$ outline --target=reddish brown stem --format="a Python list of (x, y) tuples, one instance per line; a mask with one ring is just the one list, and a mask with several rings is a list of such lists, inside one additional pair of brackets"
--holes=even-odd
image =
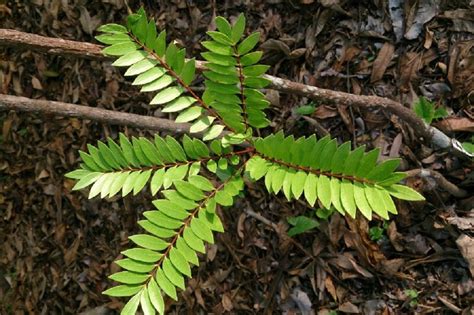
[(120, 172), (133, 171), (140, 171), (155, 170), (172, 167), (192, 164), (196, 162), (201, 162), (199, 163), (206, 162), (212, 160), (216, 160), (222, 158), (228, 158), (237, 155), (242, 155), (253, 152), (255, 150), (253, 147), (249, 147), (243, 150), (236, 151), (221, 155), (214, 156), (206, 158), (198, 159), (190, 161), (170, 163), (161, 165), (148, 166), (140, 168), (132, 167), (121, 169), (116, 171)]
[(201, 97), (199, 97), (189, 85), (185, 83), (175, 71), (157, 54), (152, 50), (147, 47), (136, 38), (132, 33), (127, 34), (146, 52), (160, 63), (162, 67), (164, 67), (170, 75), (174, 77), (183, 88), (199, 103), (201, 107), (208, 111), (210, 115), (217, 118), (223, 125), (227, 127), (227, 129), (235, 133), (237, 132), (231, 127), (224, 122), (222, 117), (215, 111), (211, 108), (203, 101)]

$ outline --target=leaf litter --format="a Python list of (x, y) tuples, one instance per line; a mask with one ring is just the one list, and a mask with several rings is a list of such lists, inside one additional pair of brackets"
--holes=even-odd
[[(473, 304), (472, 198), (455, 198), (425, 178), (409, 178), (408, 184), (423, 191), (430, 203), (419, 205), (398, 203), (399, 215), (393, 218), (377, 242), (369, 238), (369, 229), (382, 221), (347, 220), (337, 214), (319, 222), (319, 227), (288, 240), (286, 218), (309, 214), (314, 210), (301, 203), (287, 203), (284, 198), (267, 196), (259, 183), (251, 185), (246, 196), (255, 211), (276, 224), (278, 231), (240, 211), (241, 206), (218, 210), (226, 226), (227, 234), (219, 236), (188, 286), (179, 302), (167, 306), (172, 313), (244, 313), (327, 314), (331, 312), (375, 314), (470, 312)], [(81, 193), (71, 193), (72, 182), (62, 176), (78, 163), (77, 149), (84, 149), (86, 143), (125, 131), (131, 135), (150, 135), (147, 131), (109, 126), (76, 119), (0, 112), (0, 214), (0, 312), (107, 314), (120, 308), (123, 302), (99, 294), (109, 285), (106, 277), (118, 267), (112, 263), (127, 244), (127, 236), (137, 232), (136, 219), (149, 206), (149, 195), (123, 199), (89, 200)], [(265, 62), (270, 65), (272, 74), (325, 88), (366, 95), (376, 94), (405, 102), (408, 107), (421, 95), (448, 109), (449, 117), (439, 121), (446, 131), (463, 141), (471, 140), (474, 94), (472, 4), (432, 0), (410, 1), (405, 6), (398, 0), (370, 1), (366, 4), (343, 1), (277, 1), (245, 2), (251, 30), (261, 31)], [(146, 106), (150, 96), (140, 94), (106, 63), (50, 56), (33, 52), (1, 48), (0, 53), (0, 93), (55, 100), (150, 115), (156, 114)], [(337, 139), (384, 149), (382, 158), (400, 156), (404, 170), (422, 167), (438, 170), (449, 180), (467, 190), (472, 189), (472, 164), (421, 145), (403, 121), (382, 111), (340, 107), (335, 104), (316, 103), (310, 118)], [(138, 9), (138, 1), (108, 0), (86, 4), (82, 1), (38, 1), (0, 3), (0, 19), (2, 27), (55, 37), (93, 42), (95, 26), (107, 22), (122, 22), (129, 8)], [(193, 54), (200, 52), (198, 43), (215, 15), (236, 16), (242, 9), (243, 1), (229, 2), (224, 6), (175, 0), (164, 6), (146, 1), (160, 28), (164, 28)], [(292, 109), (307, 105), (311, 100), (270, 92), (272, 103), (272, 128), (306, 136), (310, 122), (292, 113)], [(416, 304), (405, 294), (406, 290), (417, 291)]]

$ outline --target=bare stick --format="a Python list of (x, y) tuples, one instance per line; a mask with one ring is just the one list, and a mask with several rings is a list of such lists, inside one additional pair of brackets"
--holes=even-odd
[(418, 176), (422, 178), (426, 178), (429, 177), (433, 178), (438, 186), (448, 192), (452, 195), (459, 198), (463, 198), (468, 196), (468, 193), (464, 190), (458, 187), (454, 184), (447, 180), (443, 175), (436, 171), (428, 169), (414, 169), (412, 170), (406, 171), (408, 177), (413, 177)]
[(101, 52), (103, 47), (99, 45), (83, 42), (74, 41), (48, 37), (7, 29), (0, 29), (0, 46), (11, 46), (15, 48), (31, 49), (32, 50), (44, 52), (51, 54), (73, 56), (91, 59), (107, 59)]
[(179, 124), (167, 119), (163, 119), (155, 117), (126, 113), (115, 111), (54, 101), (42, 100), (38, 100), (22, 97), (0, 94), (0, 110), (13, 110), (63, 116), (66, 117), (76, 117), (116, 125), (122, 125), (144, 129), (160, 131), (166, 131), (181, 134), (189, 132), (189, 124)]
[[(382, 108), (401, 119), (410, 125), (423, 142), (429, 145), (433, 144), (436, 148), (448, 150), (460, 157), (465, 158), (471, 158), (474, 156), (465, 150), (458, 141), (449, 137), (439, 130), (426, 124), (423, 120), (419, 118), (409, 109), (397, 102), (384, 97), (358, 95), (315, 87), (268, 75), (264, 76), (271, 81), (270, 88), (284, 92), (304, 96), (313, 99), (333, 103), (337, 105), (353, 106), (369, 108), (371, 107)], [(42, 51), (52, 54), (65, 55), (70, 55), (92, 59), (106, 59), (101, 52), (102, 46), (93, 44), (47, 37), (6, 29), (0, 29), (0, 46), (10, 46)], [(199, 61), (196, 63), (197, 69), (201, 71), (205, 69), (205, 62)]]

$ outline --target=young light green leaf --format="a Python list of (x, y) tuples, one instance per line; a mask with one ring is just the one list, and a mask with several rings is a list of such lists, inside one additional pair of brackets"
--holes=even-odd
[(152, 263), (145, 263), (128, 258), (124, 258), (126, 259), (122, 259), (115, 261), (115, 264), (126, 270), (139, 273), (147, 273), (154, 269), (154, 264)]
[(243, 34), (244, 33), (246, 21), (245, 16), (242, 12), (238, 17), (235, 23), (232, 28), (231, 37), (232, 41), (235, 43), (239, 41)]
[(227, 37), (231, 37), (232, 35), (232, 28), (228, 21), (223, 17), (222, 16), (218, 16), (215, 20), (216, 25), (219, 31), (226, 35)]
[(214, 240), (212, 232), (208, 226), (198, 218), (194, 218), (191, 222), (190, 226), (195, 235), (203, 240), (209, 243), (213, 244)]
[(159, 190), (162, 186), (165, 172), (165, 169), (163, 168), (156, 171), (151, 179), (150, 186), (150, 188), (152, 196), (154, 196)]
[(178, 123), (183, 123), (192, 121), (196, 119), (202, 115), (203, 111), (202, 107), (196, 106), (192, 106), (179, 114), (176, 118), (175, 121)]
[(176, 248), (172, 248), (169, 253), (169, 257), (171, 261), (176, 268), (178, 270), (185, 275), (189, 277), (191, 277), (191, 270), (189, 265), (186, 259)]
[(175, 99), (182, 94), (184, 90), (181, 87), (177, 86), (172, 86), (174, 87), (169, 87), (164, 90), (160, 92), (151, 100), (150, 105), (158, 105), (167, 103)]
[(172, 283), (179, 288), (183, 290), (185, 289), (185, 283), (184, 278), (180, 272), (175, 268), (169, 259), (165, 259), (163, 262), (162, 267), (163, 271), (168, 279), (169, 279), (171, 283)]
[(260, 32), (254, 32), (246, 38), (238, 45), (238, 49), (237, 50), (239, 55), (243, 55), (247, 53), (253, 49), (255, 47), (259, 40), (260, 36)]
[(120, 285), (111, 288), (103, 292), (103, 294), (115, 297), (122, 297), (131, 296), (135, 294), (140, 291), (143, 287), (142, 285)]
[(222, 132), (224, 128), (224, 126), (222, 125), (214, 125), (204, 133), (203, 140), (205, 141), (209, 141), (218, 137)]
[(152, 250), (157, 251), (163, 250), (167, 248), (169, 244), (161, 239), (147, 234), (138, 234), (136, 235), (130, 236), (129, 239), (139, 246), (140, 246), (144, 248)]
[(121, 312), (121, 315), (135, 315), (139, 305), (142, 292), (139, 292), (128, 301), (123, 308)]
[(151, 250), (139, 248), (133, 248), (120, 252), (124, 255), (129, 258), (147, 263), (148, 262), (153, 262), (153, 263), (157, 261), (161, 258), (162, 255)]
[(116, 56), (122, 56), (126, 54), (137, 50), (138, 46), (135, 43), (131, 42), (123, 42), (121, 43), (115, 44), (111, 46), (105, 47), (102, 51), (105, 55)]
[(125, 26), (113, 23), (108, 24), (102, 25), (96, 30), (100, 32), (111, 33), (127, 33), (128, 31), (126, 27)]
[(423, 196), (413, 189), (409, 187), (401, 185), (395, 184), (394, 185), (387, 187), (386, 188), (389, 193), (393, 196), (399, 199), (411, 201), (417, 201), (426, 200)]
[(329, 209), (331, 205), (331, 192), (330, 181), (328, 177), (324, 175), (321, 175), (318, 180), (318, 187), (317, 191), (318, 195), (318, 199), (320, 200), (322, 205), (327, 209)]
[(147, 54), (147, 53), (141, 50), (134, 50), (122, 56), (112, 63), (113, 66), (120, 67), (127, 67), (132, 65), (146, 58)]
[(141, 307), (144, 314), (145, 315), (155, 315), (155, 310), (153, 304), (152, 304), (147, 291), (148, 291), (147, 288), (144, 288), (141, 295), (140, 302)]
[(110, 279), (120, 283), (129, 284), (139, 284), (144, 283), (149, 276), (148, 274), (137, 273), (128, 271), (122, 271), (113, 274), (109, 277)]
[(152, 277), (148, 283), (147, 291), (151, 302), (156, 310), (157, 310), (158, 314), (164, 314), (165, 304), (160, 290), (154, 278)]
[(205, 197), (202, 191), (194, 185), (188, 182), (181, 180), (179, 180), (174, 182), (174, 186), (176, 187), (177, 191), (181, 193), (184, 196), (192, 200), (201, 200)]
[(156, 274), (156, 281), (158, 285), (165, 293), (176, 301), (178, 300), (177, 297), (176, 289), (175, 287), (166, 276), (162, 269), (158, 267)]
[(160, 77), (151, 82), (150, 82), (146, 84), (141, 88), (140, 92), (149, 92), (161, 90), (167, 87), (174, 82), (174, 78), (168, 75), (165, 74)]

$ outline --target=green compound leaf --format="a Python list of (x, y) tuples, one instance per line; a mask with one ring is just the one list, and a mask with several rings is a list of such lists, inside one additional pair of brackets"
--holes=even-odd
[[(339, 145), (335, 139), (285, 136), (282, 131), (264, 138), (255, 137), (255, 129), (267, 127), (270, 123), (264, 112), (271, 104), (260, 90), (270, 83), (264, 75), (270, 66), (258, 64), (263, 52), (253, 50), (258, 43), (260, 34), (256, 31), (245, 38), (245, 17), (241, 13), (232, 26), (224, 17), (216, 17), (217, 30), (208, 32), (209, 39), (201, 44), (209, 51), (202, 53), (207, 69), (203, 72), (205, 91), (197, 94), (190, 85), (196, 77), (196, 60), (185, 60), (186, 52), (174, 43), (167, 43), (166, 31), (158, 32), (155, 20), (148, 18), (143, 7), (136, 14), (131, 14), (127, 19), (127, 26), (110, 24), (100, 27), (97, 40), (105, 44), (104, 54), (116, 57), (113, 66), (124, 67), (124, 75), (132, 77), (131, 84), (140, 87), (141, 92), (153, 93), (150, 104), (160, 106), (161, 113), (167, 113), (178, 122), (189, 123), (190, 131), (210, 143), (210, 149), (204, 141), (184, 135), (181, 142), (170, 136), (163, 138), (157, 134), (153, 140), (142, 137), (128, 138), (121, 133), (118, 143), (110, 139), (87, 147), (87, 152), (79, 152), (82, 162), (79, 168), (65, 176), (77, 181), (74, 190), (90, 187), (89, 197), (98, 196), (102, 198), (139, 193), (149, 185), (152, 195), (160, 194), (161, 198), (153, 201), (155, 209), (142, 212), (145, 218), (137, 222), (144, 232), (129, 237), (135, 247), (122, 251), (123, 257), (116, 262), (123, 270), (109, 277), (121, 284), (105, 291), (106, 295), (129, 297), (121, 313), (134, 314), (140, 305), (143, 314), (163, 314), (165, 309), (164, 294), (178, 300), (177, 288), (183, 290), (186, 286), (185, 277), (191, 277), (191, 266), (200, 264), (197, 253), (205, 253), (205, 243), (214, 243), (214, 232), (224, 232), (224, 226), (219, 216), (219, 207), (233, 205), (235, 197), (241, 193), (244, 186), (243, 171), (246, 178), (252, 181), (262, 180), (270, 193), (281, 193), (289, 200), (304, 198), (310, 206), (321, 205), (327, 209), (319, 209), (315, 214), (324, 219), (335, 211), (355, 219), (358, 211), (369, 220), (375, 214), (384, 219), (398, 212), (392, 198), (414, 201), (424, 198), (412, 188), (398, 184), (407, 176), (402, 172), (395, 172), (400, 160), (387, 160), (378, 164), (379, 153), (377, 149), (365, 153), (365, 146), (352, 150), (349, 142)], [(318, 226), (317, 220), (304, 216), (288, 219), (292, 226), (289, 235), (296, 235)], [(441, 109), (429, 114), (431, 120), (444, 115)], [(234, 145), (249, 145), (249, 150), (234, 151)], [(215, 173), (215, 179), (207, 179)]]

